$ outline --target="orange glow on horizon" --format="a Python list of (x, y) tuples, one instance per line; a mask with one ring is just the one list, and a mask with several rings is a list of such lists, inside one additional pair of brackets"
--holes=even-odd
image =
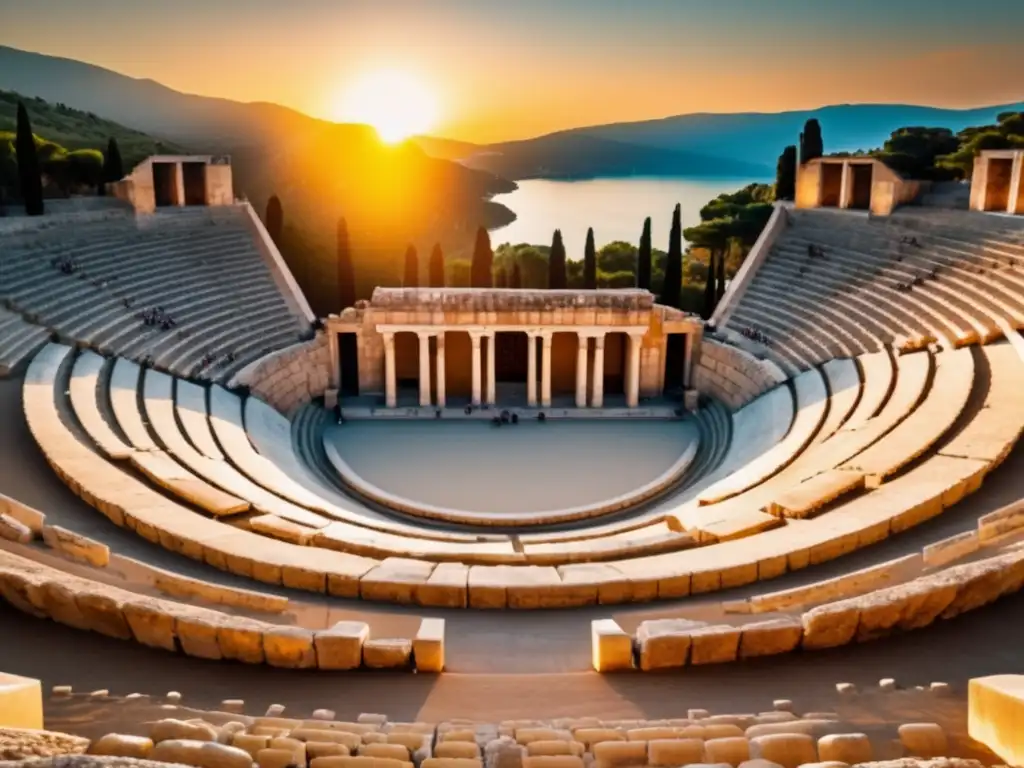
[(424, 82), (411, 73), (400, 70), (378, 70), (365, 73), (349, 84), (334, 109), (334, 116), (338, 121), (367, 124), (374, 128), (383, 142), (390, 144), (397, 143), (417, 134), (425, 133), (435, 127), (439, 113), (436, 96)]

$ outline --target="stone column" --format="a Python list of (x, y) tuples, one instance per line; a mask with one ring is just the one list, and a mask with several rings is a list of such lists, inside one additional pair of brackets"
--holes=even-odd
[(383, 333), (385, 349), (385, 389), (386, 407), (391, 408), (395, 408), (397, 404), (397, 391), (394, 333)]
[(851, 165), (848, 161), (844, 161), (842, 166), (839, 205), (839, 209), (847, 209), (850, 204), (851, 194), (852, 190), (853, 176)]
[(587, 372), (588, 350), (589, 337), (578, 332), (578, 349), (576, 371), (576, 394), (575, 403), (577, 408), (585, 408), (587, 404)]
[(626, 387), (626, 405), (630, 408), (636, 408), (639, 400), (640, 356), (642, 339), (639, 335), (629, 334), (628, 342), (627, 368), (625, 373)]
[(430, 362), (430, 334), (426, 332), (418, 332), (419, 348), (419, 406), (424, 407), (431, 405)]
[(490, 405), (496, 405), (496, 373), (495, 369), (496, 361), (496, 332), (490, 332), (487, 336), (487, 367), (486, 398), (485, 402)]
[(442, 331), (437, 334), (436, 341), (436, 404), (438, 408), (444, 408), (446, 404), (445, 354), (445, 333)]
[(594, 363), (592, 377), (592, 387), (591, 406), (595, 408), (603, 408), (603, 402), (604, 357), (605, 339), (605, 335), (602, 331), (595, 338)]
[(529, 407), (537, 407), (537, 382), (536, 349), (536, 336), (528, 332), (527, 337), (527, 399)]
[(553, 338), (551, 333), (546, 333), (542, 335), (542, 359), (541, 382), (541, 407), (551, 407), (552, 365), (552, 344)]
[(340, 356), (338, 334), (328, 325), (325, 331), (327, 333), (329, 350), (329, 378), (330, 384), (329, 388), (336, 389), (340, 389), (341, 384), (340, 361)]
[(481, 336), (477, 333), (471, 333), (472, 351), (472, 369), (471, 373), (472, 387), (471, 400), (472, 404), (478, 406), (481, 402), (481, 373), (480, 369), (481, 365)]

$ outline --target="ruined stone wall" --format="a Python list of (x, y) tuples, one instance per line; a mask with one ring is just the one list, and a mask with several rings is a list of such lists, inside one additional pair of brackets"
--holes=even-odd
[(742, 349), (705, 337), (701, 346), (700, 356), (696, 364), (692, 385), (700, 392), (715, 398), (735, 411), (759, 395), (787, 379), (785, 375), (774, 363), (760, 360)]
[(328, 388), (330, 359), (325, 332), (320, 332), (311, 340), (287, 347), (264, 357), (242, 371), (232, 380), (231, 385), (248, 386), (252, 394), (259, 397), (283, 414), (290, 416), (300, 407), (321, 394)]

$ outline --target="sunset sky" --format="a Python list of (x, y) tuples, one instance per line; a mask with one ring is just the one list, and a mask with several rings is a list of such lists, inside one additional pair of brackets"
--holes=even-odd
[(852, 102), (906, 102), (958, 108), (1024, 100), (1019, 54), (1024, 32), (1024, 2), (1018, 0), (491, 0), (40, 0), (0, 0), (0, 44), (86, 61), (138, 78), (151, 78), (181, 91), (246, 101), (272, 101), (327, 119), (350, 120), (346, 93), (380, 69), (407, 73), (437, 102), (431, 134), (480, 142), (522, 138), (571, 127), (696, 112), (778, 111)]

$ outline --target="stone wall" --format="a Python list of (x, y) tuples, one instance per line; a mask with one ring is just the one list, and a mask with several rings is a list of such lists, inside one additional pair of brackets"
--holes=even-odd
[(266, 356), (239, 372), (230, 382), (230, 386), (248, 386), (252, 394), (261, 398), (281, 413), (290, 416), (300, 407), (321, 394), (328, 388), (330, 359), (326, 334), (321, 331), (311, 340), (290, 346)]
[(701, 393), (716, 398), (734, 411), (761, 394), (786, 380), (785, 374), (771, 362), (760, 360), (742, 349), (705, 337), (703, 341), (693, 376), (693, 387)]

